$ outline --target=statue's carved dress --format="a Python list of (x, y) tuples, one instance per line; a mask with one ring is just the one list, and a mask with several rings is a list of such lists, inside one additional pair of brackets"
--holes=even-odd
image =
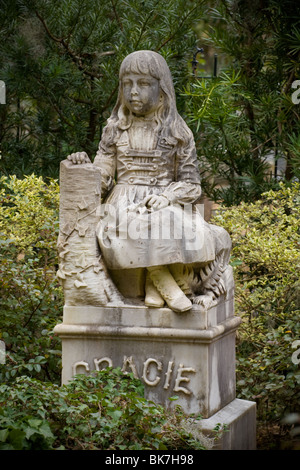
[[(218, 263), (223, 268), (228, 263), (231, 246), (230, 238), (222, 228), (206, 223), (195, 204), (201, 195), (200, 176), (193, 137), (182, 155), (178, 155), (176, 145), (157, 135), (155, 122), (142, 117), (135, 117), (129, 129), (121, 131), (114, 145), (107, 149), (100, 144), (94, 163), (101, 168), (103, 184), (101, 194), (106, 196), (102, 212), (112, 215), (104, 217), (98, 227), (97, 234), (100, 248), (108, 268), (112, 270), (128, 269), (166, 265), (176, 267), (178, 273), (178, 264), (188, 266), (195, 271), (219, 258)], [(157, 211), (140, 210), (145, 206), (141, 202), (153, 194), (166, 196), (172, 203), (166, 207)], [(112, 181), (116, 174), (116, 184), (110, 189), (107, 183)], [(134, 223), (131, 233), (126, 230)], [(116, 210), (111, 212), (111, 206)]]
[[(195, 206), (191, 212), (191, 206), (187, 206), (197, 201), (201, 195), (200, 178), (194, 144), (191, 142), (184, 155), (177, 155), (175, 146), (163, 139), (159, 139), (155, 131), (155, 123), (150, 121), (146, 123), (144, 118), (135, 118), (128, 130), (122, 132), (114, 146), (107, 151), (100, 146), (95, 159), (94, 164), (100, 167), (104, 181), (111, 181), (115, 174), (117, 182), (105, 200), (108, 213), (110, 209), (107, 205), (112, 205), (117, 209), (110, 217), (104, 218), (98, 229), (98, 238), (101, 250), (109, 269), (122, 269), (146, 267), (179, 263), (197, 265), (210, 262), (215, 259), (218, 238), (214, 237), (210, 225), (206, 224)], [(154, 194), (165, 195), (173, 203), (157, 212), (139, 211), (139, 204), (148, 196)], [(134, 229), (129, 233), (120, 232), (130, 226), (135, 218)], [(169, 230), (177, 233), (180, 238), (168, 237)], [(199, 235), (192, 232), (192, 225), (202, 231)], [(118, 215), (118, 230), (112, 225)], [(135, 228), (138, 239), (131, 239)], [(103, 184), (102, 195), (108, 191)], [(185, 230), (182, 228), (185, 221)]]

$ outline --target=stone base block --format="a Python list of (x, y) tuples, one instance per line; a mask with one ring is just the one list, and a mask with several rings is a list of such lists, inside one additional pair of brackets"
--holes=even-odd
[[(76, 373), (89, 373), (107, 366), (120, 367), (126, 372), (131, 372), (144, 382), (146, 398), (167, 408), (180, 405), (187, 414), (200, 414), (203, 418), (208, 418), (235, 399), (235, 332), (241, 320), (233, 314), (233, 299), (221, 303), (208, 310), (196, 305), (190, 312), (178, 314), (167, 308), (153, 309), (144, 306), (112, 307), (65, 307), (63, 323), (56, 326), (55, 330), (62, 340), (62, 382), (66, 383)], [(176, 401), (169, 400), (176, 395)]]
[(225, 426), (225, 430), (221, 434), (221, 435), (215, 442), (213, 450), (256, 450), (256, 403), (250, 401), (238, 399), (234, 399), (234, 400), (209, 418), (201, 420), (200, 428), (203, 434), (209, 437), (213, 436), (214, 434), (213, 430), (218, 426)]

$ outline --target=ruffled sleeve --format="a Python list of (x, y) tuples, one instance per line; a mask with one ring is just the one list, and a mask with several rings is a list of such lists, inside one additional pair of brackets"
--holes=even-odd
[(193, 203), (197, 201), (201, 195), (201, 188), (200, 184), (196, 184), (180, 182), (175, 182), (170, 184), (162, 194), (164, 196), (172, 203), (177, 203), (182, 204)]
[(196, 202), (199, 198), (201, 194), (200, 176), (196, 151), (193, 137), (191, 137), (188, 145), (184, 148), (179, 150), (176, 156), (175, 181), (170, 184), (162, 194), (163, 195), (168, 198), (171, 203), (176, 203), (183, 204)]

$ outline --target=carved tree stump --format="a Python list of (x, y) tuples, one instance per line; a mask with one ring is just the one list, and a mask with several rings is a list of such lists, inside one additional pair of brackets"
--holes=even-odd
[(65, 305), (90, 305), (94, 306), (117, 305), (123, 304), (123, 298), (110, 278), (105, 265), (102, 259), (96, 237), (96, 227), (100, 219), (101, 195), (101, 170), (90, 163), (75, 165), (70, 160), (63, 160), (60, 166), (60, 226), (58, 242), (59, 262), (59, 268), (57, 275), (63, 287), (65, 300)]

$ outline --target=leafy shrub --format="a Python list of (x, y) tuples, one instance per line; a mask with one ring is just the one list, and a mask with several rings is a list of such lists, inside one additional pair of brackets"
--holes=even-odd
[(59, 191), (58, 183), (51, 179), (47, 184), (42, 178), (31, 175), (21, 180), (13, 176), (0, 178), (0, 243), (1, 247), (0, 266), (0, 293), (1, 297), (0, 314), (0, 339), (6, 343), (6, 365), (0, 365), (0, 381), (9, 380), (16, 376), (25, 374), (48, 380), (59, 380), (60, 341), (52, 335), (52, 331), (61, 313), (62, 294), (55, 276), (56, 262), (56, 243), (58, 232), (58, 213)]
[[(78, 375), (66, 385), (61, 387), (26, 377), (18, 377), (13, 387), (6, 385), (0, 385), (0, 450), (39, 450), (43, 449), (90, 450), (193, 449), (205, 449), (204, 444), (199, 441), (199, 433), (195, 436), (186, 424), (184, 415), (178, 410), (174, 413), (167, 412), (160, 406), (147, 401), (143, 397), (143, 384), (130, 374), (125, 374), (119, 369), (108, 368), (88, 376)], [(194, 426), (198, 420), (193, 420)]]
[(299, 270), (300, 262), (299, 239), (300, 204), (299, 182), (287, 187), (281, 182), (280, 190), (264, 193), (259, 201), (252, 203), (244, 203), (220, 212), (214, 221), (229, 231), (233, 242), (232, 258), (236, 287), (236, 312), (242, 319), (242, 324), (238, 331), (237, 350), (237, 391), (239, 397), (256, 401), (258, 406), (258, 419), (279, 422), (286, 414), (299, 411), (300, 393), (300, 366), (292, 361), (293, 344), (300, 337)]
[[(264, 127), (267, 121), (272, 127), (275, 123), (268, 118), (274, 116), (279, 105), (279, 94), (274, 91), (267, 96), (260, 94), (257, 98), (250, 91), (239, 72), (231, 70), (222, 72), (215, 80), (196, 80), (185, 93), (188, 100), (188, 120), (196, 138), (196, 145), (198, 149), (202, 186), (205, 192), (212, 200), (221, 202), (228, 207), (238, 204), (242, 201), (249, 202), (260, 198), (261, 194), (271, 189), (278, 189), (278, 181), (272, 177), (271, 167), (268, 162), (269, 155), (274, 153), (272, 140), (268, 137), (271, 130)], [(253, 122), (249, 115), (250, 102), (260, 119)], [(266, 112), (266, 118), (260, 118)]]

